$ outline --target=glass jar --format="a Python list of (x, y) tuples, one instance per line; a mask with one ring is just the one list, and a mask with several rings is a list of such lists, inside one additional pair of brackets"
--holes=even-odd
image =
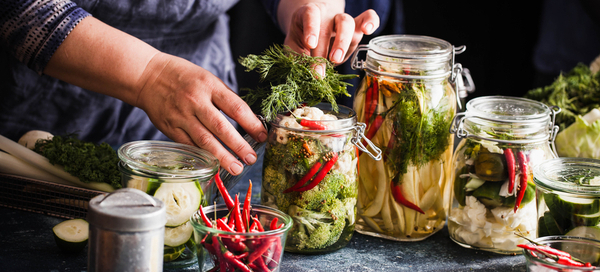
[(165, 225), (164, 244), (164, 268), (175, 268), (188, 266), (197, 262), (196, 249), (192, 235), (193, 227), (189, 221), (191, 217), (201, 206), (205, 206), (212, 201), (214, 186), (213, 178), (219, 169), (219, 162), (213, 155), (206, 151), (197, 147), (172, 142), (160, 141), (137, 141), (123, 144), (118, 150), (120, 161), (118, 167), (122, 176), (122, 184), (124, 188), (134, 188), (142, 191), (165, 203), (167, 220)]
[[(384, 151), (383, 160), (377, 161), (364, 154), (359, 156), (359, 189), (357, 205), (359, 216), (355, 230), (363, 234), (399, 241), (421, 241), (443, 228), (446, 218), (445, 197), (449, 181), (454, 136), (450, 134), (449, 129), (456, 110), (457, 98), (453, 84), (457, 82), (461, 68), (460, 64), (454, 64), (454, 55), (464, 51), (464, 47), (456, 48), (444, 40), (424, 36), (392, 35), (378, 37), (371, 40), (368, 45), (359, 47), (352, 59), (353, 69), (365, 69), (365, 75), (355, 95), (354, 106), (358, 121), (366, 123), (366, 137)], [(367, 50), (366, 61), (357, 61), (358, 52)]]
[[(293, 112), (294, 116), (279, 115), (270, 125), (263, 166), (261, 204), (278, 209), (290, 215), (294, 223), (288, 234), (285, 250), (289, 252), (312, 254), (331, 252), (346, 246), (353, 234), (356, 219), (357, 173), (357, 148), (368, 154), (373, 154), (361, 145), (355, 146), (362, 138), (364, 125), (356, 122), (356, 115), (352, 109), (340, 105), (338, 112), (333, 111), (331, 104), (321, 103), (314, 107), (305, 107), (297, 109)], [(326, 128), (320, 130), (300, 125), (296, 117), (313, 122)], [(374, 149), (376, 156), (381, 156), (381, 150)]]
[(453, 158), (452, 185), (448, 228), (451, 239), (462, 246), (506, 254), (523, 252), (516, 246), (527, 241), (514, 233), (535, 239), (537, 230), (535, 198), (535, 185), (532, 178), (532, 168), (543, 161), (556, 157), (552, 144), (559, 127), (554, 126), (554, 118), (559, 109), (549, 107), (539, 102), (522, 98), (498, 96), (472, 98), (466, 105), (466, 112), (457, 114), (451, 130), (461, 140), (457, 147)]
[(542, 163), (533, 169), (533, 176), (536, 187), (538, 226), (538, 237), (554, 235), (562, 235), (586, 237), (600, 240), (600, 160), (579, 158), (556, 158)]
[(600, 240), (579, 237), (567, 236), (546, 236), (534, 240), (536, 243), (569, 253), (573, 258), (585, 263), (589, 263), (590, 267), (559, 264), (556, 260), (549, 258), (538, 252), (534, 252), (528, 249), (523, 249), (523, 253), (526, 259), (527, 271), (534, 272), (552, 272), (556, 271), (573, 272), (596, 272), (600, 271), (600, 244)]

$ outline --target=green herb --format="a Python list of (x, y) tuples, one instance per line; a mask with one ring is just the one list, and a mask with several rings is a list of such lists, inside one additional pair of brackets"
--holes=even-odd
[(551, 85), (531, 90), (527, 93), (524, 97), (539, 101), (549, 106), (557, 106), (561, 108), (561, 112), (557, 115), (556, 122), (562, 130), (575, 122), (577, 115), (584, 115), (593, 109), (600, 107), (600, 72), (593, 74), (587, 65), (579, 64), (566, 74), (561, 74)]
[(114, 149), (108, 143), (96, 144), (82, 141), (77, 139), (76, 135), (68, 135), (64, 136), (55, 136), (51, 139), (38, 141), (35, 146), (34, 151), (49, 159), (50, 163), (63, 166), (65, 171), (77, 177), (83, 182), (87, 183), (92, 182), (104, 182), (109, 184), (115, 188), (121, 188), (121, 176), (117, 166), (120, 160)]
[[(338, 108), (335, 100), (336, 96), (343, 95), (349, 96), (346, 87), (352, 84), (343, 81), (358, 76), (356, 75), (340, 75), (333, 69), (333, 64), (324, 58), (318, 57), (313, 57), (295, 52), (288, 47), (275, 45), (264, 51), (263, 55), (255, 55), (251, 54), (246, 57), (242, 57), (238, 60), (249, 72), (254, 70), (260, 74), (260, 83), (257, 89), (244, 89), (249, 93), (242, 98), (256, 111), (260, 101), (260, 113), (269, 121), (275, 119), (278, 113), (289, 111), (298, 107), (305, 103), (310, 106), (327, 100), (336, 112)], [(312, 68), (317, 65), (325, 65), (325, 75), (322, 79)]]
[(402, 174), (406, 173), (410, 164), (420, 166), (432, 160), (437, 159), (445, 152), (449, 145), (449, 138), (450, 134), (449, 130), (453, 114), (448, 113), (449, 107), (434, 109), (423, 111), (420, 105), (426, 91), (424, 86), (419, 83), (412, 83), (415, 85), (411, 88), (407, 88), (399, 93), (398, 99), (395, 104), (386, 114), (390, 114), (393, 121), (397, 139), (392, 147), (389, 165), (398, 172)]

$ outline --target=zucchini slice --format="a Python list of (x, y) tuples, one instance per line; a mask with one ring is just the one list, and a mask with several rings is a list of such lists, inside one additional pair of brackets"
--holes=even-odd
[(189, 221), (177, 227), (165, 227), (164, 245), (170, 247), (177, 247), (186, 244), (191, 237), (193, 233), (193, 227)]
[(168, 227), (175, 227), (186, 223), (190, 218), (199, 208), (204, 197), (199, 185), (197, 182), (177, 183), (162, 182), (154, 194), (154, 197), (162, 201), (166, 207), (166, 216), (167, 220), (166, 225)]
[(89, 226), (88, 222), (82, 219), (70, 219), (62, 222), (53, 227), (53, 231), (55, 240), (58, 247), (63, 251), (72, 253), (82, 251), (87, 244), (89, 235)]

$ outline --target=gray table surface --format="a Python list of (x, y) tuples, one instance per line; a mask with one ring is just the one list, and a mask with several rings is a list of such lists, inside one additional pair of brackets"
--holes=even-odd
[[(444, 228), (424, 241), (416, 242), (398, 242), (355, 233), (349, 244), (343, 249), (325, 255), (304, 255), (285, 253), (280, 271), (526, 271), (525, 260), (523, 255), (511, 256), (464, 248), (455, 243), (449, 238), (447, 228)], [(1, 207), (0, 212), (0, 271), (87, 271), (87, 250), (74, 255), (62, 253), (56, 247), (51, 228), (64, 219), (44, 215), (36, 213)], [(245, 195), (250, 178), (253, 182), (253, 201), (259, 201), (261, 172), (261, 159), (257, 164), (241, 178), (231, 192)], [(165, 269), (165, 271), (198, 271), (198, 265), (182, 269)]]

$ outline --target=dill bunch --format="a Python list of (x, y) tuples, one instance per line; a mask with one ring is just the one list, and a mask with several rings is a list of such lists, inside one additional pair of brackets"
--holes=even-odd
[[(251, 54), (246, 57), (240, 57), (239, 63), (246, 68), (246, 72), (255, 71), (260, 75), (259, 86), (255, 89), (244, 88), (248, 93), (242, 97), (255, 111), (259, 111), (268, 122), (275, 119), (278, 113), (290, 111), (304, 104), (311, 106), (324, 101), (329, 102), (336, 112), (338, 108), (335, 98), (340, 95), (350, 96), (346, 88), (352, 84), (343, 81), (358, 76), (356, 75), (340, 75), (334, 69), (333, 64), (323, 57), (314, 57), (295, 52), (286, 46), (274, 45), (264, 51), (262, 55), (255, 55)], [(325, 66), (325, 77), (321, 78), (314, 70), (313, 67), (320, 64)]]
[(561, 112), (557, 115), (556, 124), (560, 126), (561, 131), (576, 121), (576, 115), (584, 115), (593, 109), (600, 107), (600, 72), (594, 73), (590, 70), (588, 66), (580, 63), (567, 73), (563, 73), (550, 85), (528, 91), (524, 97), (539, 101), (549, 106), (555, 105), (561, 107)]

